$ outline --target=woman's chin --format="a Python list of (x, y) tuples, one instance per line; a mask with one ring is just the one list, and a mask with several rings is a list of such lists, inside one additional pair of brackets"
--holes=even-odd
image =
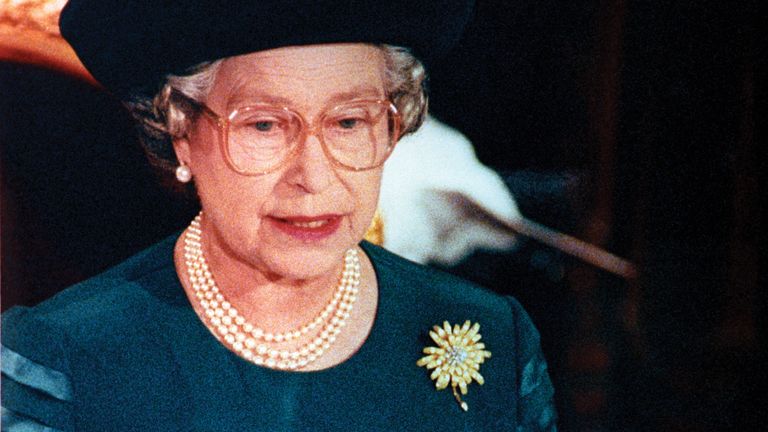
[(310, 280), (320, 278), (331, 277), (335, 278), (342, 267), (343, 259), (345, 250), (339, 251), (309, 250), (298, 250), (271, 257), (267, 265), (267, 270), (270, 274), (269, 276), (295, 280)]
[(282, 235), (274, 236), (267, 241), (257, 242), (251, 250), (252, 264), (269, 277), (283, 277), (293, 279), (312, 279), (334, 274), (341, 269), (345, 253), (350, 248), (356, 246), (356, 242), (352, 241), (350, 236), (344, 236), (340, 231), (336, 235), (320, 240), (309, 241), (286, 238)]

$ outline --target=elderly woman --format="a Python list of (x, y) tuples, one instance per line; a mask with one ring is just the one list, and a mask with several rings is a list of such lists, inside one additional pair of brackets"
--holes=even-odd
[(412, 53), (430, 59), (443, 53), (457, 37), (472, 8), (466, 2), (387, 3), (283, 2), (223, 4), (201, 0), (170, 5), (148, 1), (72, 0), (62, 13), (61, 30), (95, 78), (125, 101), (143, 126), (145, 146), (154, 162), (172, 169), (179, 182), (193, 184), (203, 211), (183, 230), (102, 275), (68, 289), (36, 307), (11, 309), (3, 318), (3, 430), (395, 430), (554, 430), (552, 390), (534, 327), (517, 302), (405, 260), (361, 240), (376, 210), (383, 164), (401, 136), (417, 129), (426, 112), (425, 69)]

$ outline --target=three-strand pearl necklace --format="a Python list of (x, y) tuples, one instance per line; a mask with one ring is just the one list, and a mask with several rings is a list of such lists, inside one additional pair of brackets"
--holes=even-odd
[[(360, 262), (356, 249), (351, 249), (346, 252), (343, 271), (337, 288), (332, 298), (323, 310), (311, 321), (294, 330), (278, 333), (271, 333), (259, 328), (248, 322), (224, 296), (218, 288), (204, 257), (202, 246), (201, 212), (191, 223), (184, 234), (184, 255), (188, 276), (196, 298), (203, 311), (202, 317), (208, 324), (215, 336), (244, 358), (256, 364), (278, 369), (289, 370), (301, 369), (321, 357), (335, 341), (337, 336), (345, 325), (358, 294), (360, 281)], [(309, 341), (291, 350), (278, 348), (280, 344), (292, 341), (306, 337)]]

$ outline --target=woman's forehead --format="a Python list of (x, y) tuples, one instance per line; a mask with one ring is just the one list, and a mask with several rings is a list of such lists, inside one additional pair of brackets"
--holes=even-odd
[(375, 62), (381, 59), (382, 52), (381, 48), (370, 44), (356, 43), (340, 43), (336, 44), (326, 44), (282, 47), (228, 58), (224, 63), (231, 64), (240, 64), (245, 66), (256, 65), (264, 67), (285, 68), (301, 68), (309, 70), (336, 66), (347, 63), (368, 63)]
[(211, 97), (224, 98), (229, 106), (233, 101), (267, 97), (277, 102), (302, 102), (327, 98), (338, 98), (340, 94), (344, 94), (383, 97), (385, 65), (382, 50), (375, 46), (364, 44), (331, 44), (290, 47), (258, 52), (226, 59), (217, 74)]

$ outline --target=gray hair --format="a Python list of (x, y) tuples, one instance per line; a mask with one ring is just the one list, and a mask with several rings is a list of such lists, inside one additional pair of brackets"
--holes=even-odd
[[(125, 101), (125, 105), (139, 124), (140, 140), (152, 164), (167, 173), (172, 173), (178, 164), (173, 148), (172, 139), (186, 136), (191, 123), (199, 113), (190, 103), (178, 97), (174, 97), (174, 92), (179, 92), (193, 101), (200, 102), (204, 101), (210, 91), (223, 59), (200, 64), (192, 68), (184, 75), (168, 75), (159, 92), (153, 98), (142, 95), (135, 95)], [(397, 108), (402, 118), (401, 134), (405, 135), (416, 131), (422, 124), (426, 115), (428, 102), (425, 69), (422, 63), (412, 55), (408, 49), (389, 45), (379, 45), (383, 51), (386, 65), (385, 78), (385, 91), (387, 96)]]

